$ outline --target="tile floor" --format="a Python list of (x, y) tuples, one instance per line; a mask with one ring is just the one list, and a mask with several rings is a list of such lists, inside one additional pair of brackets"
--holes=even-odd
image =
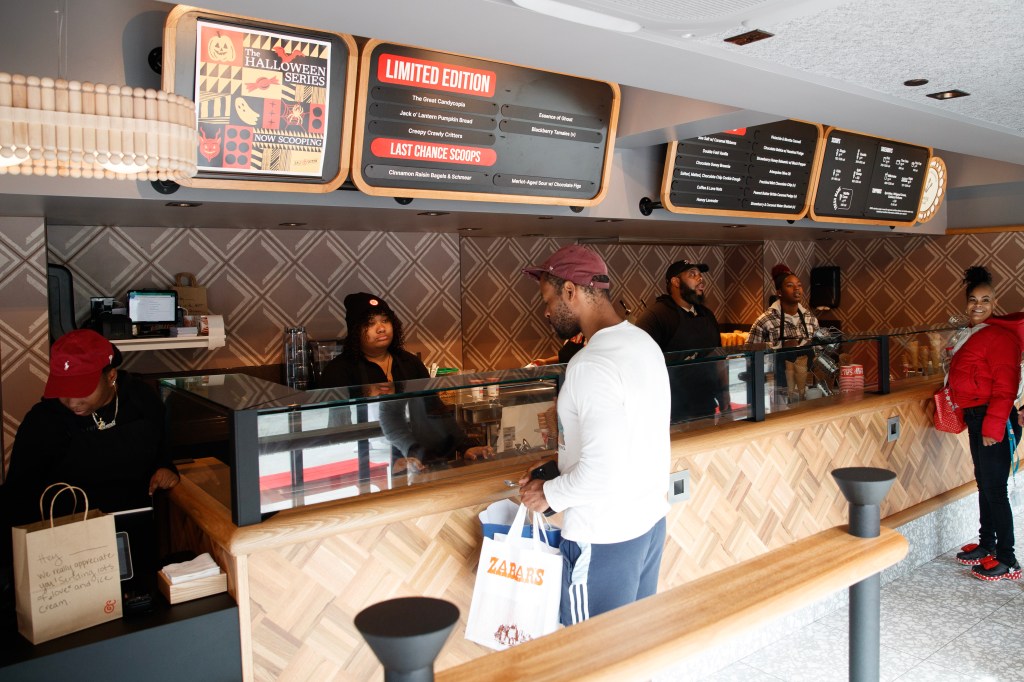
[[(985, 582), (969, 576), (969, 569), (954, 561), (960, 544), (881, 588), (881, 680), (919, 682), (981, 682), (1024, 680), (1024, 658), (1020, 646), (1020, 627), (1024, 620), (1024, 581)], [(844, 606), (820, 617), (799, 630), (752, 653), (709, 676), (695, 678), (713, 682), (844, 681), (848, 675), (848, 608)], [(1024, 528), (1024, 513), (1018, 507), (1014, 522), (1019, 536)], [(960, 545), (977, 540), (966, 537)]]

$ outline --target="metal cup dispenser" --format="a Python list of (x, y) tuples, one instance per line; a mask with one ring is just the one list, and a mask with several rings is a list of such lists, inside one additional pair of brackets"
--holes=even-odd
[(286, 370), (286, 384), (290, 387), (300, 390), (306, 390), (309, 386), (309, 379), (310, 373), (308, 343), (305, 327), (292, 327), (285, 330), (284, 341), (284, 358)]

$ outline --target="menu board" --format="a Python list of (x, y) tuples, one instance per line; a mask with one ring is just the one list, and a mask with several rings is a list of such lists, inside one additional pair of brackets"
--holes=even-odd
[(931, 155), (929, 148), (864, 135), (830, 127), (825, 134), (824, 151), (818, 173), (811, 214), (812, 219), (827, 222), (843, 222), (911, 226), (916, 221), (926, 168)]
[(606, 192), (619, 104), (619, 90), (616, 84), (572, 77), (486, 60), (370, 40), (362, 52), (352, 178), (359, 189), (372, 195), (554, 204), (586, 206), (598, 203)]
[(726, 131), (716, 134), (696, 137), (669, 144), (662, 189), (662, 205), (671, 212), (744, 217), (799, 219), (807, 213), (810, 181), (822, 130), (821, 125), (792, 120), (783, 121)]
[(353, 122), (357, 47), (351, 36), (286, 25), (272, 24), (232, 15), (179, 5), (167, 15), (162, 86), (196, 101), (197, 144), (196, 149), (197, 175), (182, 182), (193, 187), (312, 192), (333, 191), (348, 179)]

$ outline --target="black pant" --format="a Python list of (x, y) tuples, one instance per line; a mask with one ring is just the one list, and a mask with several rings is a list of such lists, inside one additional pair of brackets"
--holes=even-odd
[[(1001, 441), (987, 447), (982, 444), (982, 425), (988, 406), (964, 408), (964, 417), (968, 431), (970, 448), (979, 495), (980, 527), (979, 531), (980, 545), (988, 549), (995, 549), (995, 556), (998, 561), (1009, 566), (1015, 566), (1013, 516), (1007, 493), (1007, 481), (1010, 470), (1012, 456), (1008, 436), (1004, 433)], [(1021, 433), (1016, 409), (1012, 409), (1009, 418), (1014, 430), (1015, 436), (1019, 441)]]

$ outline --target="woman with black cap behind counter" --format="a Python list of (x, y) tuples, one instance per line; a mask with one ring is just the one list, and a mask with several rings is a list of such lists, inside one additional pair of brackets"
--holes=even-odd
[[(429, 378), (429, 372), (417, 357), (404, 349), (404, 331), (402, 323), (384, 300), (378, 296), (361, 292), (345, 296), (347, 336), (342, 353), (326, 365), (319, 381), (319, 387), (358, 386)], [(396, 474), (407, 469), (415, 473), (425, 465), (454, 458), (457, 453), (470, 460), (493, 455), (491, 447), (477, 445), (467, 438), (448, 408), (437, 398), (432, 396), (403, 401), (393, 400), (382, 403), (380, 419), (384, 435), (401, 454), (393, 463)]]
[[(15, 436), (7, 479), (0, 489), (5, 535), (3, 546), (9, 551), (10, 527), (39, 521), (39, 496), (51, 483), (66, 482), (84, 489), (91, 507), (108, 513), (151, 506), (153, 491), (174, 487), (180, 479), (166, 447), (163, 403), (151, 388), (127, 372), (116, 369), (123, 362), (120, 352), (105, 338), (92, 330), (76, 330), (62, 336), (51, 348), (49, 373), (42, 400), (27, 413)], [(63, 495), (54, 516), (71, 513), (71, 506), (63, 507)], [(4, 570), (9, 570), (9, 554), (5, 555)]]

